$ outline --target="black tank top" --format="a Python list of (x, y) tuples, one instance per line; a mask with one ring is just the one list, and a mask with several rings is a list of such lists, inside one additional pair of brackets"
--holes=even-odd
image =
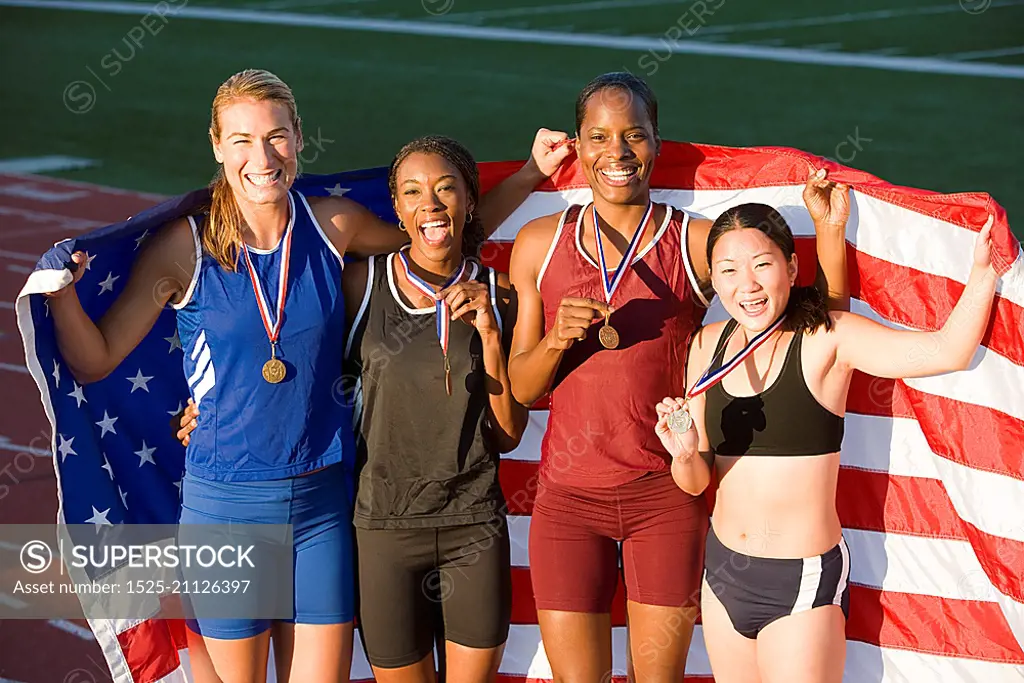
[[(727, 456), (794, 456), (828, 454), (840, 451), (844, 430), (844, 419), (830, 412), (816, 400), (807, 387), (802, 368), (801, 350), (803, 334), (797, 333), (790, 344), (781, 373), (772, 385), (758, 395), (738, 398), (727, 393), (720, 382), (707, 391), (705, 413), (708, 438), (716, 454)], [(716, 348), (712, 364), (715, 369), (721, 367), (727, 340), (738, 323), (731, 319), (726, 325)]]
[[(489, 399), (486, 388), (482, 341), (473, 327), (459, 320), (451, 323), (449, 349), (452, 395), (446, 394), (442, 351), (437, 337), (435, 308), (413, 309), (401, 300), (393, 269), (395, 255), (376, 256), (368, 262), (367, 290), (346, 344), (346, 378), (360, 381), (353, 418), (357, 436), (358, 480), (354, 513), (354, 526), (370, 529), (432, 528), (489, 522), (501, 514), (505, 504), (498, 478), (499, 453), (485, 441), (484, 427)], [(493, 303), (497, 301), (494, 271), (472, 260), (467, 269), (469, 278), (489, 284)], [(501, 317), (495, 304), (495, 316), (501, 326)]]

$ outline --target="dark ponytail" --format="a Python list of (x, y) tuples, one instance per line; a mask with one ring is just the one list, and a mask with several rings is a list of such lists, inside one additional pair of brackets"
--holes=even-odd
[[(727, 232), (738, 229), (758, 229), (779, 247), (788, 262), (795, 252), (794, 238), (786, 221), (776, 209), (768, 205), (756, 203), (747, 203), (730, 208), (718, 217), (712, 226), (707, 241), (707, 263), (712, 264), (712, 252), (717, 241)], [(786, 309), (786, 329), (797, 333), (814, 332), (820, 325), (829, 331), (833, 325), (829, 312), (827, 299), (822, 291), (816, 287), (793, 286), (791, 290)]]

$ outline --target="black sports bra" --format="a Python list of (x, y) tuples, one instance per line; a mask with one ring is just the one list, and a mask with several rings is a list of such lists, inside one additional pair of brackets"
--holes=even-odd
[[(830, 454), (840, 450), (844, 432), (844, 419), (829, 411), (816, 400), (807, 387), (802, 368), (801, 350), (803, 334), (798, 332), (791, 341), (780, 375), (772, 385), (759, 394), (747, 397), (735, 397), (726, 393), (720, 382), (707, 391), (705, 413), (709, 440), (716, 454), (727, 456), (796, 456)], [(726, 325), (715, 351), (712, 367), (716, 369), (721, 366), (726, 344), (737, 323), (731, 319)]]

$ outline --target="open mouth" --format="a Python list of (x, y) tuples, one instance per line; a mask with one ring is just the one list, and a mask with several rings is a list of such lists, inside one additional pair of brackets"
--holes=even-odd
[(263, 173), (246, 173), (244, 176), (249, 183), (256, 187), (265, 188), (273, 185), (282, 177), (282, 170), (276, 170)]
[(426, 221), (419, 226), (419, 230), (428, 246), (437, 247), (444, 246), (449, 239), (451, 222), (449, 218), (445, 218)]
[(768, 297), (763, 297), (761, 298), (747, 301), (739, 302), (740, 306), (748, 316), (755, 317), (760, 315), (767, 311), (768, 305)]
[(640, 169), (634, 166), (622, 167), (605, 168), (598, 170), (599, 174), (603, 177), (606, 183), (612, 186), (617, 187), (627, 186), (638, 177)]

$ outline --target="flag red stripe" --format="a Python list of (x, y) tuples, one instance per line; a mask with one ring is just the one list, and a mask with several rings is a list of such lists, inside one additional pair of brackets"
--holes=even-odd
[(873, 416), (910, 418), (918, 421), (933, 452), (954, 462), (973, 468), (1024, 480), (1024, 450), (1019, 445), (1024, 442), (1024, 421), (994, 409), (922, 392), (910, 387), (901, 381), (872, 377), (855, 371), (847, 400), (847, 411)]
[[(964, 290), (964, 285), (954, 280), (891, 263), (857, 251), (852, 245), (848, 245), (848, 263), (856, 263), (856, 267), (848, 267), (851, 295), (865, 302), (885, 319), (919, 329), (938, 330), (944, 324)], [(997, 295), (991, 320), (982, 340), (983, 345), (1019, 365), (1024, 366), (1024, 341), (1020, 332), (1024, 327), (1024, 308)]]
[(126, 660), (128, 669), (133, 672), (134, 683), (152, 683), (172, 673), (180, 664), (178, 653), (180, 635), (178, 620), (148, 619), (118, 634), (117, 639)]
[[(962, 527), (975, 552), (979, 561), (993, 585), (1006, 595), (1024, 605), (1024, 584), (1021, 579), (1022, 569), (1024, 565), (1024, 542), (990, 534), (965, 521)], [(1024, 521), (1018, 517), (1018, 531), (1024, 535)]]
[(923, 595), (885, 591), (851, 584), (850, 599), (850, 616), (847, 626), (847, 638), (881, 646), (1008, 663), (1024, 664), (1024, 652), (1014, 636), (997, 603), (968, 600), (942, 599)]

